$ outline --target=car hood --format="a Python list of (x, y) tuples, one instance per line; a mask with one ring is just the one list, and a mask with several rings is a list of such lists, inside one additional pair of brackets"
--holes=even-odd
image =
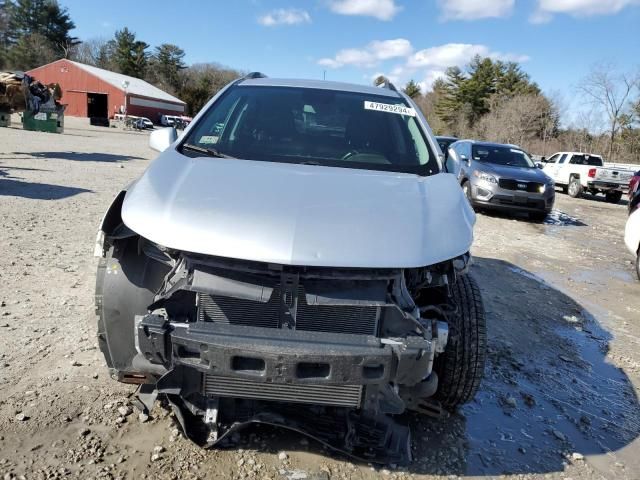
[(541, 169), (535, 168), (529, 168), (509, 166), (491, 164), (487, 163), (483, 163), (479, 168), (480, 170), (488, 172), (498, 176), (500, 178), (544, 183), (550, 179)]
[(475, 216), (454, 177), (444, 173), (428, 177), (387, 172), (218, 158), (188, 158), (171, 148), (158, 157), (143, 175), (127, 192), (122, 209), (122, 219), (127, 226), (147, 239), (170, 248), (209, 255), (290, 265), (384, 268), (403, 268), (429, 265), (453, 258), (470, 250)]

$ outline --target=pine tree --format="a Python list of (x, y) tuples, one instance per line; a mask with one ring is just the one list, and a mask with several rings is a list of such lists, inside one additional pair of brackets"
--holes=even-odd
[(25, 71), (35, 67), (43, 65), (55, 60), (57, 56), (48, 40), (40, 34), (35, 33), (22, 36), (14, 46), (9, 51), (7, 55), (7, 64), (11, 69), (16, 70)]
[(155, 48), (157, 49), (151, 60), (149, 76), (152, 83), (158, 84), (161, 88), (175, 92), (180, 88), (181, 81), (180, 72), (186, 68), (183, 60), (185, 53), (182, 49), (175, 45), (171, 44), (163, 44)]
[(422, 92), (420, 87), (412, 78), (406, 85), (403, 90), (406, 95), (413, 99), (414, 98), (421, 96)]
[(15, 0), (7, 2), (9, 17), (7, 36), (10, 44), (14, 45), (18, 43), (20, 39), (26, 36), (36, 34), (47, 40), (54, 51), (59, 54), (63, 52), (63, 49), (78, 43), (77, 38), (70, 35), (70, 31), (74, 29), (75, 25), (66, 8), (61, 7), (56, 0)]
[(535, 83), (531, 83), (529, 75), (522, 71), (521, 67), (516, 62), (509, 62), (505, 63), (500, 61), (495, 62), (496, 76), (496, 94), (500, 97), (505, 97), (510, 98), (516, 95), (529, 94), (541, 94), (540, 90)]
[(483, 115), (490, 111), (490, 106), (489, 101), (491, 97), (496, 91), (496, 70), (495, 66), (490, 58), (483, 58), (476, 56), (471, 62), (468, 69), (468, 78), (464, 85), (464, 94), (465, 102), (471, 106), (471, 113), (468, 119), (469, 123), (472, 125)]
[(9, 13), (9, 8), (10, 4), (5, 0), (0, 0), (0, 69), (4, 68), (7, 61), (7, 57), (9, 46), (9, 38), (8, 38), (10, 14)]
[(116, 44), (115, 40), (112, 39), (99, 46), (95, 60), (95, 64), (97, 67), (109, 70), (117, 70), (117, 67), (115, 63), (115, 58)]
[(120, 73), (140, 78), (144, 77), (148, 59), (148, 54), (146, 51), (149, 46), (147, 43), (137, 40), (135, 34), (126, 28), (115, 32), (115, 46), (113, 56), (113, 61)]
[(460, 68), (456, 67), (451, 67), (446, 70), (444, 80), (439, 79), (435, 82), (433, 88), (438, 88), (442, 93), (436, 106), (436, 113), (444, 122), (450, 126), (457, 122), (460, 111), (462, 111), (465, 101), (465, 84), (467, 80)]

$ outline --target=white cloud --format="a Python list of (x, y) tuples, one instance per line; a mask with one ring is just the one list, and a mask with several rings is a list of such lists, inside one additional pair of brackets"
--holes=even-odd
[(491, 50), (488, 46), (481, 44), (462, 44), (452, 43), (428, 48), (415, 52), (411, 44), (407, 39), (397, 39), (371, 42), (363, 48), (352, 48), (340, 50), (334, 57), (321, 59), (317, 62), (324, 67), (337, 68), (348, 66), (367, 68), (377, 67), (383, 62), (396, 59), (401, 61), (388, 69), (379, 70), (369, 78), (374, 79), (381, 74), (398, 85), (403, 85), (410, 79), (423, 79), (418, 82), (424, 92), (430, 90), (433, 83), (436, 79), (444, 77), (446, 69), (453, 66), (464, 67), (477, 55), (495, 60), (525, 62), (529, 60), (529, 56), (512, 53), (505, 53)]
[(493, 52), (487, 46), (480, 44), (463, 44), (452, 43), (421, 50), (413, 54), (408, 61), (408, 66), (412, 68), (426, 67), (432, 69), (438, 69), (442, 70), (452, 66), (464, 66), (477, 55), (484, 57), (489, 57), (495, 60), (512, 61), (523, 62), (529, 60), (529, 56), (509, 53)]
[(513, 10), (515, 0), (438, 0), (438, 4), (442, 12), (442, 16), (444, 20), (474, 20), (488, 18), (498, 18), (508, 16)]
[(438, 68), (442, 69), (452, 66), (461, 66), (469, 62), (474, 56), (479, 55), (484, 57), (488, 56), (490, 52), (489, 48), (484, 45), (450, 43), (443, 45), (429, 48), (418, 51), (409, 58), (408, 65), (415, 68), (421, 67)]
[(377, 41), (372, 41), (364, 48), (349, 48), (338, 51), (333, 58), (322, 58), (317, 62), (321, 65), (330, 68), (338, 68), (349, 65), (359, 67), (374, 67), (382, 61), (394, 58), (407, 57), (412, 53), (413, 49), (410, 42), (405, 39), (400, 38), (391, 40)]
[(305, 10), (295, 9), (276, 9), (258, 18), (258, 23), (265, 26), (292, 25), (307, 23), (311, 23), (311, 16)]
[(567, 14), (576, 17), (583, 17), (587, 16), (616, 14), (627, 6), (640, 5), (640, 0), (538, 0), (537, 10), (530, 16), (530, 21), (534, 23), (544, 23), (550, 21), (554, 14)]
[(329, 9), (335, 13), (346, 15), (370, 16), (385, 21), (391, 20), (402, 8), (395, 4), (395, 0), (329, 0)]

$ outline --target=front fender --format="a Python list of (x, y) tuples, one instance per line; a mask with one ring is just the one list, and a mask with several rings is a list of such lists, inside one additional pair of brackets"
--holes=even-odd
[[(109, 239), (119, 227), (124, 226), (121, 215), (122, 206), (128, 189), (131, 184), (117, 194), (102, 218), (96, 237), (94, 252), (94, 256), (104, 258), (109, 246)], [(126, 229), (128, 231), (119, 232), (118, 238), (126, 238), (135, 234), (132, 230)]]

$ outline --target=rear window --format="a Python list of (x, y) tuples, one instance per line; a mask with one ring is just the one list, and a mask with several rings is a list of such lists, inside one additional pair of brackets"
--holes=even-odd
[[(419, 124), (416, 111), (401, 98), (350, 92), (302, 88), (240, 85), (231, 88), (207, 111), (183, 143), (211, 149), (221, 154), (239, 159), (293, 163), (403, 172), (429, 175), (439, 172), (439, 165)], [(194, 155), (189, 150), (183, 149), (184, 155)]]
[(603, 162), (602, 158), (598, 156), (588, 155), (573, 155), (570, 161), (571, 164), (582, 165), (594, 166), (598, 167), (599, 166), (603, 166)]

